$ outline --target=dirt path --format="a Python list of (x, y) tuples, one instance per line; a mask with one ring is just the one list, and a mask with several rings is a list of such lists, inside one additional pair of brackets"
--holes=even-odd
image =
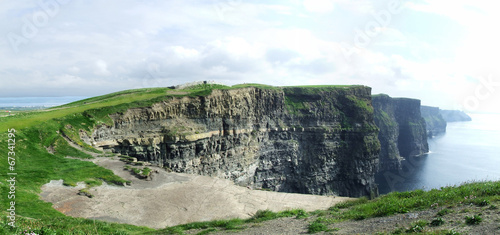
[(258, 210), (269, 209), (275, 211), (298, 208), (309, 210), (325, 209), (349, 198), (282, 193), (247, 189), (247, 188), (234, 185), (233, 181), (202, 176), (174, 173), (168, 173), (160, 168), (150, 167), (159, 171), (151, 181), (140, 180), (122, 168), (126, 164), (116, 158), (108, 158), (102, 157), (91, 160), (99, 165), (112, 170), (116, 174), (125, 179), (132, 181), (132, 185), (124, 187), (104, 185), (90, 189), (93, 198), (77, 195), (78, 190), (85, 187), (82, 183), (75, 187), (64, 187), (61, 180), (54, 180), (43, 186), (41, 196), (44, 201), (53, 203), (54, 208), (69, 216), (89, 218), (158, 228), (191, 222), (233, 218), (248, 218)]

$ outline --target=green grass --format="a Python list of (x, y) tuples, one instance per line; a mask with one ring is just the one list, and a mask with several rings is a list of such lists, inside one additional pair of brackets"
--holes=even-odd
[[(16, 162), (15, 166), (16, 182), (15, 196), (17, 223), (18, 228), (14, 229), (7, 225), (7, 221), (3, 217), (0, 234), (9, 234), (30, 229), (38, 232), (45, 231), (55, 231), (59, 234), (93, 234), (95, 230), (105, 233), (109, 230), (109, 234), (125, 234), (137, 231), (143, 232), (152, 230), (146, 228), (127, 225), (116, 225), (109, 223), (67, 217), (53, 208), (51, 204), (43, 201), (39, 197), (41, 186), (52, 180), (62, 179), (65, 185), (75, 186), (77, 182), (85, 181), (91, 187), (100, 185), (104, 181), (113, 184), (123, 185), (126, 181), (117, 176), (110, 170), (98, 166), (93, 163), (76, 159), (65, 158), (69, 156), (75, 158), (91, 158), (91, 156), (72, 147), (64, 140), (61, 134), (67, 123), (79, 121), (80, 115), (69, 115), (71, 116), (49, 120), (21, 129), (16, 129), (15, 138), (16, 145), (14, 149)], [(7, 208), (11, 200), (5, 195), (10, 191), (6, 184), (0, 184), (2, 195), (0, 202), (3, 208)], [(7, 132), (2, 132), (0, 136), (0, 145), (7, 146), (8, 138)], [(0, 156), (8, 156), (9, 149), (0, 147)], [(7, 161), (0, 161), (0, 169), (8, 169)], [(52, 148), (55, 152), (51, 155), (46, 148)], [(7, 178), (5, 170), (2, 178)]]
[(194, 229), (214, 231), (217, 230), (240, 230), (244, 229), (244, 224), (255, 223), (259, 223), (265, 221), (286, 217), (294, 217), (297, 219), (301, 219), (307, 217), (308, 215), (304, 210), (300, 209), (295, 209), (293, 210), (287, 210), (279, 212), (273, 212), (269, 210), (259, 210), (254, 216), (250, 218), (245, 220), (241, 219), (221, 220), (210, 221), (206, 222), (197, 222), (174, 226), (159, 230), (151, 233), (152, 234), (183, 234), (183, 232)]
[(154, 230), (149, 228), (123, 224), (104, 222), (96, 220), (58, 216), (60, 217), (48, 217), (33, 219), (35, 218), (18, 217), (16, 221), (17, 228), (10, 227), (6, 222), (7, 218), (4, 216), (0, 222), (0, 234), (23, 234), (31, 232), (38, 234), (51, 234), (64, 235), (83, 234), (81, 235), (90, 234), (114, 234), (118, 235), (131, 234), (143, 234)]
[(465, 217), (465, 221), (467, 225), (477, 225), (481, 223), (482, 221), (482, 219), (480, 215), (475, 215), (471, 216), (467, 216)]
[(231, 86), (230, 89), (235, 89), (244, 88), (253, 87), (263, 89), (278, 90), (281, 88), (277, 87), (263, 84), (251, 83), (247, 83), (245, 84), (239, 84)]
[[(434, 205), (439, 205), (440, 207), (453, 206), (461, 204), (474, 204), (478, 206), (482, 205), (484, 201), (500, 200), (500, 182), (478, 182), (465, 184), (457, 187), (444, 187), (440, 189), (435, 189), (428, 191), (418, 190), (406, 192), (393, 192), (370, 201), (365, 199), (357, 201), (339, 204), (329, 209), (337, 220), (348, 220), (352, 219), (380, 217), (387, 216), (415, 211), (430, 209)], [(341, 209), (348, 208), (350, 209), (342, 213), (335, 213)], [(439, 211), (438, 215), (444, 215), (450, 211)], [(473, 195), (472, 199), (469, 198)]]

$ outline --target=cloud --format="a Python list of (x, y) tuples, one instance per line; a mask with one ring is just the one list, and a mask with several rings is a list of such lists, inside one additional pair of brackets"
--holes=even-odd
[(108, 71), (108, 67), (106, 62), (102, 60), (97, 60), (95, 63), (96, 70), (95, 68), (94, 73), (95, 74), (101, 76), (107, 76), (111, 75), (111, 72)]
[[(388, 1), (362, 0), (304, 0), (273, 2), (220, 1), (212, 2), (197, 0), (148, 1), (112, 0), (106, 2), (73, 0), (62, 6), (47, 24), (37, 28), (37, 34), (19, 46), (16, 53), (5, 36), (9, 33), (15, 33), (22, 36), (25, 19), (32, 19), (34, 14), (44, 10), (35, 2), (10, 1), (3, 4), (0, 14), (0, 31), (4, 32), (0, 44), (0, 92), (1, 96), (66, 95), (78, 94), (92, 96), (125, 89), (156, 86), (167, 86), (198, 80), (215, 80), (229, 85), (246, 82), (257, 82), (276, 85), (319, 84), (365, 84), (373, 87), (374, 92), (382, 92), (397, 96), (410, 96), (430, 102), (437, 100), (438, 94), (459, 98), (482, 74), (496, 70), (496, 57), (500, 52), (494, 24), (500, 20), (492, 1), (480, 0), (472, 2), (463, 0), (451, 2), (442, 0), (408, 2), (402, 14), (392, 15), (388, 25), (377, 29), (377, 33), (366, 46), (360, 47), (349, 57), (339, 49), (346, 44), (353, 46), (356, 32), (375, 20), (374, 14), (387, 9)], [(456, 85), (458, 89), (447, 89)]]
[(322, 13), (333, 11), (334, 7), (333, 1), (331, 0), (304, 0), (303, 4), (306, 9), (311, 12)]

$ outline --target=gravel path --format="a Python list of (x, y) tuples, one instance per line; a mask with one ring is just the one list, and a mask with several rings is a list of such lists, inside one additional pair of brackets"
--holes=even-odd
[(41, 198), (45, 201), (53, 203), (54, 208), (69, 216), (91, 218), (107, 221), (125, 223), (155, 228), (159, 228), (197, 221), (206, 221), (218, 219), (241, 218), (249, 218), (259, 210), (267, 209), (277, 211), (300, 208), (308, 210), (326, 209), (337, 203), (349, 199), (341, 197), (322, 196), (273, 192), (249, 189), (245, 187), (236, 186), (232, 181), (204, 176), (174, 173), (168, 173), (160, 168), (150, 167), (159, 171), (151, 181), (145, 181), (137, 178), (128, 171), (123, 169), (125, 163), (115, 158), (100, 157), (91, 160), (97, 164), (112, 170), (115, 174), (132, 182), (131, 186), (120, 187), (104, 184), (89, 190), (93, 198), (77, 195), (79, 190), (86, 186), (80, 183), (77, 187), (62, 186), (62, 180), (54, 180), (42, 187)]

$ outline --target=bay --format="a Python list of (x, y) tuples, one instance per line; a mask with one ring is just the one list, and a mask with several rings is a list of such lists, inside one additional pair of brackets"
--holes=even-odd
[(430, 152), (424, 156), (412, 158), (403, 162), (403, 169), (399, 171), (387, 171), (377, 174), (376, 181), (379, 185), (379, 193), (384, 194), (394, 191), (405, 191), (419, 189), (428, 190), (441, 187), (459, 185), (463, 183), (468, 182), (491, 180), (500, 180), (500, 114), (471, 114), (472, 121), (468, 122), (456, 122), (448, 123), (447, 132), (433, 138), (428, 139)]
[(11, 107), (51, 107), (65, 104), (80, 100), (87, 98), (88, 97), (76, 96), (65, 96), (63, 97), (0, 97), (0, 107), (6, 108)]

